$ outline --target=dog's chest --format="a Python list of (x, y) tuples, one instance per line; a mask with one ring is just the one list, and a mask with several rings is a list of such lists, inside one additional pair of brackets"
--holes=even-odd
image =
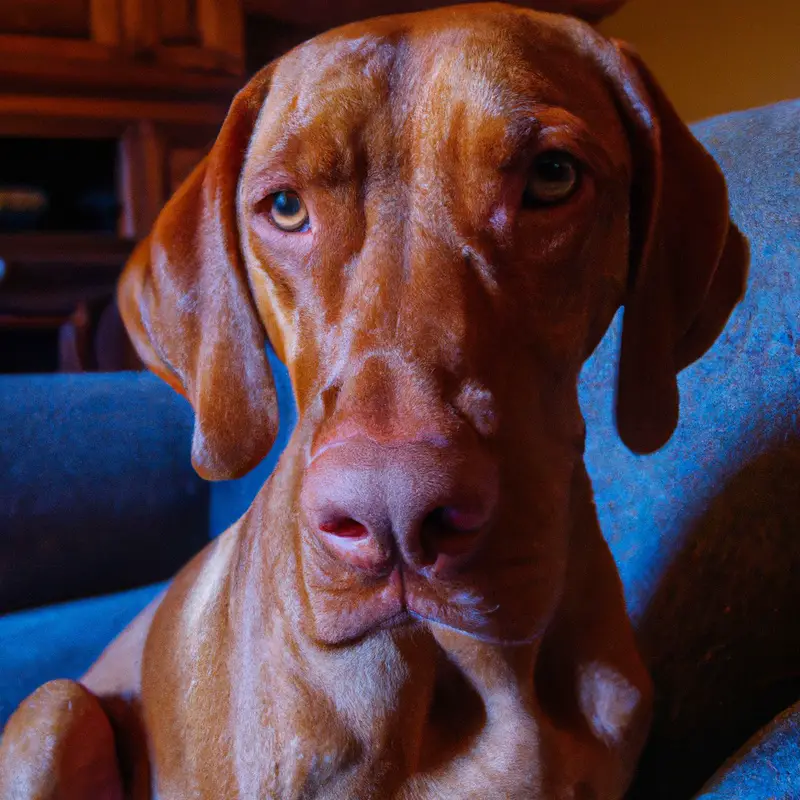
[(533, 798), (541, 796), (536, 766), (538, 762), (536, 746), (508, 748), (508, 742), (496, 741), (467, 754), (458, 756), (429, 773), (405, 774), (408, 766), (396, 762), (396, 756), (388, 751), (378, 760), (354, 758), (359, 746), (352, 742), (329, 747), (294, 741), (275, 760), (259, 777), (252, 773), (238, 793), (241, 798), (254, 796), (292, 800), (372, 800), (379, 797), (401, 800), (449, 800), (453, 798), (483, 800), (494, 798)]
[[(401, 800), (432, 800), (440, 798), (541, 798), (538, 780), (540, 760), (539, 732), (532, 709), (520, 699), (527, 694), (510, 679), (490, 689), (473, 676), (465, 676), (441, 653), (433, 639), (419, 631), (372, 637), (361, 644), (312, 660), (292, 638), (281, 619), (271, 615), (253, 598), (227, 645), (223, 670), (208, 670), (206, 660), (189, 652), (180, 672), (194, 697), (224, 697), (224, 705), (204, 710), (202, 730), (224, 730), (223, 736), (187, 736), (197, 725), (173, 733), (184, 740), (181, 749), (187, 757), (181, 768), (184, 786), (216, 786), (215, 797), (352, 800), (383, 798)], [(220, 617), (222, 591), (205, 591), (210, 567), (215, 566), (214, 574), (227, 575), (232, 547), (217, 546), (223, 569), (211, 560), (194, 593), (187, 599), (184, 615), (193, 624), (195, 650), (206, 641), (203, 634), (209, 620)], [(206, 796), (169, 787), (162, 797)]]
[[(318, 701), (281, 722), (279, 731), (268, 726), (261, 730), (258, 742), (251, 738), (246, 749), (238, 753), (239, 796), (278, 798), (282, 800), (372, 800), (376, 798), (407, 800), (526, 798), (541, 797), (540, 774), (540, 744), (536, 724), (526, 713), (510, 710), (500, 717), (489, 719), (478, 729), (447, 731), (445, 737), (429, 730), (412, 730), (398, 722), (396, 731), (376, 726), (369, 739), (358, 735), (322, 702)], [(308, 711), (317, 715), (316, 725), (309, 729)], [(410, 708), (405, 713), (412, 716), (416, 709)]]

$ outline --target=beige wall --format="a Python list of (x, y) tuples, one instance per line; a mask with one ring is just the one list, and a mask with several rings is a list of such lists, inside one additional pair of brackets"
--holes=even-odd
[(742, 109), (800, 96), (800, 0), (629, 0), (629, 4), (599, 26), (604, 34), (624, 39), (634, 44), (654, 72), (684, 118), (691, 121), (727, 111)]

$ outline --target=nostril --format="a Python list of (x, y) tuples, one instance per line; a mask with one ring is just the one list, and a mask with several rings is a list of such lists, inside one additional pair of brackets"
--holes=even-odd
[(321, 522), (318, 527), (320, 531), (337, 536), (345, 538), (356, 538), (366, 535), (367, 531), (366, 527), (361, 523), (350, 517), (338, 517)]
[(439, 523), (444, 530), (456, 534), (473, 532), (480, 528), (485, 522), (485, 515), (482, 511), (462, 509), (450, 507), (444, 507), (435, 510)]
[(423, 521), (421, 533), (421, 543), (425, 561), (433, 564), (440, 555), (456, 556), (468, 554), (474, 549), (480, 535), (480, 530), (486, 521), (484, 512), (448, 507), (439, 507), (430, 512)]

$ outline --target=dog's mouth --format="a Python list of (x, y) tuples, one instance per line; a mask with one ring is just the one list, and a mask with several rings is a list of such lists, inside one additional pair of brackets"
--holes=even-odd
[(542, 636), (540, 631), (521, 638), (513, 638), (499, 636), (473, 629), (446, 621), (441, 618), (420, 613), (408, 607), (400, 611), (392, 613), (369, 627), (358, 632), (354, 635), (336, 642), (337, 646), (353, 644), (383, 632), (389, 632), (429, 628), (440, 628), (482, 643), (497, 646), (523, 646), (533, 644)]
[(434, 582), (397, 564), (389, 574), (376, 579), (367, 587), (344, 587), (333, 593), (315, 591), (310, 587), (309, 597), (315, 621), (315, 635), (323, 644), (336, 646), (352, 644), (379, 633), (414, 628), (439, 627), (484, 643), (498, 645), (524, 645), (535, 641), (540, 634), (528, 625), (522, 626), (511, 624), (498, 603), (490, 603), (478, 592), (466, 586)]

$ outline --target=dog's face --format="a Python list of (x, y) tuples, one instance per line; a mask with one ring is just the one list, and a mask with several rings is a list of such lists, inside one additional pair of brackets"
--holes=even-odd
[[(564, 566), (571, 473), (582, 452), (582, 421), (576, 397), (577, 376), (595, 331), (604, 329), (621, 300), (627, 274), (628, 200), (631, 166), (623, 127), (603, 78), (588, 58), (576, 58), (571, 26), (507, 12), (473, 10), (355, 26), (311, 42), (277, 63), (251, 143), (240, 187), (239, 222), (249, 279), (261, 317), (290, 367), (306, 438), (303, 522), (310, 542), (331, 513), (361, 523), (344, 542), (323, 540), (321, 548), (309, 546), (304, 565), (318, 634), (327, 639), (355, 636), (408, 608), (412, 613), (495, 639), (530, 638), (548, 618)], [(424, 503), (423, 513), (456, 506), (482, 516), (479, 545), (451, 575), (427, 575), (398, 530), (372, 531), (383, 543), (362, 538), (372, 504), (381, 504), (386, 481), (365, 479), (352, 464), (381, 461), (380, 448), (392, 448), (386, 462), (408, 459), (409, 495), (429, 480), (455, 484)], [(329, 550), (356, 542), (377, 547), (368, 575)], [(326, 466), (332, 442), (351, 450)], [(343, 469), (356, 488), (319, 486), (339, 482)], [(379, 443), (375, 449), (353, 446), (359, 438)], [(363, 504), (347, 495), (368, 492)], [(415, 442), (418, 451), (397, 455)]]
[(200, 472), (215, 477), (239, 474), (264, 456), (276, 426), (274, 392), (264, 357), (265, 334), (289, 368), (300, 414), (293, 447), (298, 462), (295, 503), (308, 631), (323, 642), (340, 643), (411, 618), (429, 620), (489, 641), (531, 641), (546, 626), (560, 595), (569, 542), (571, 485), (583, 451), (583, 423), (577, 400), (578, 373), (621, 303), (627, 307), (618, 393), (618, 425), (632, 449), (653, 450), (667, 440), (677, 420), (676, 372), (709, 347), (742, 291), (746, 257), (740, 237), (729, 224), (724, 180), (635, 60), (576, 20), (488, 4), (375, 20), (334, 31), (297, 48), (259, 75), (236, 101), (214, 151), (162, 214), (149, 244), (134, 258), (120, 289), (123, 315), (145, 361), (191, 399), (198, 414), (193, 457)]

